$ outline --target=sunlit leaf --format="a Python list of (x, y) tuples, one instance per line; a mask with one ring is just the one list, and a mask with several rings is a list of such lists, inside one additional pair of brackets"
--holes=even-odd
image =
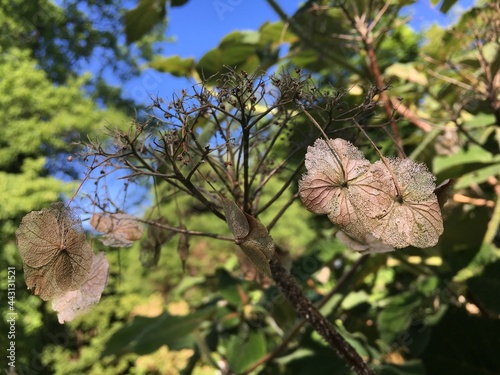
[(177, 55), (164, 58), (155, 58), (149, 65), (150, 67), (155, 69), (161, 72), (169, 73), (177, 77), (186, 77), (190, 76), (195, 66), (194, 59), (190, 58), (183, 59)]

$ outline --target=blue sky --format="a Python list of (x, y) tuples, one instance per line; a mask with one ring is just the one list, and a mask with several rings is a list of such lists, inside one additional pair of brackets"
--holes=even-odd
[[(174, 42), (164, 44), (163, 52), (164, 56), (178, 55), (185, 58), (190, 57), (198, 59), (211, 49), (216, 47), (224, 36), (235, 30), (255, 30), (266, 21), (277, 21), (278, 17), (265, 0), (189, 0), (185, 6), (171, 8), (168, 15), (169, 19), (167, 35), (174, 38)], [(151, 95), (170, 98), (173, 92), (192, 86), (185, 78), (178, 78), (146, 68), (141, 77), (132, 80), (124, 85), (125, 96), (144, 104), (149, 104)], [(449, 25), (463, 9), (470, 7), (474, 1), (470, 0), (461, 0), (444, 16), (439, 10), (439, 5), (432, 7), (430, 0), (417, 0), (414, 5), (408, 7), (408, 13), (413, 15), (410, 24), (416, 31), (426, 28), (432, 24)], [(289, 0), (279, 0), (277, 1), (285, 12), (290, 15), (296, 10), (303, 1)]]

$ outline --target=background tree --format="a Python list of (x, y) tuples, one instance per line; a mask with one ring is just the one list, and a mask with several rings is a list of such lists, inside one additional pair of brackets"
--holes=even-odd
[[(0, 264), (16, 266), (18, 272), (17, 283), (17, 307), (19, 312), (16, 333), (18, 373), (36, 373), (45, 368), (41, 361), (41, 353), (46, 344), (66, 342), (67, 334), (62, 337), (53, 318), (43, 314), (45, 304), (27, 293), (20, 270), (20, 259), (15, 246), (15, 231), (22, 217), (30, 211), (44, 207), (56, 200), (71, 196), (83, 171), (81, 164), (75, 157), (75, 143), (102, 130), (106, 125), (126, 126), (128, 121), (126, 114), (134, 113), (134, 103), (120, 98), (120, 90), (104, 84), (100, 72), (93, 77), (83, 72), (91, 59), (108, 57), (112, 63), (105, 66), (119, 76), (138, 74), (138, 61), (141, 57), (140, 50), (127, 48), (119, 30), (123, 27), (116, 16), (125, 10), (118, 2), (65, 2), (61, 7), (46, 1), (1, 1), (0, 6), (0, 21), (3, 31), (0, 37), (0, 117), (4, 120), (0, 132)], [(6, 306), (6, 292), (2, 283), (1, 305)], [(3, 334), (0, 340), (2, 348), (7, 346), (7, 336)], [(7, 268), (3, 266), (0, 276), (7, 281)], [(2, 332), (7, 332), (6, 322), (2, 319), (1, 326)], [(141, 44), (147, 49), (151, 44), (145, 41)], [(5, 356), (0, 363), (6, 367)]]
[[(318, 92), (310, 96), (308, 112), (332, 136), (352, 140), (373, 160), (378, 157), (361, 133), (366, 130), (384, 155), (404, 154), (426, 163), (439, 180), (458, 178), (445, 211), (445, 232), (437, 246), (425, 250), (410, 248), (392, 253), (359, 257), (335, 238), (336, 229), (323, 217), (310, 216), (297, 200), (296, 189), (306, 148), (318, 135), (311, 131), (311, 118), (292, 105), (283, 104), (276, 112), (269, 112), (269, 128), (286, 137), (278, 140), (273, 155), (264, 154), (271, 131), (251, 149), (266, 160), (260, 166), (274, 178), (254, 181), (266, 182), (255, 196), (234, 196), (241, 207), (267, 225), (287, 262), (292, 260), (292, 273), (310, 297), (364, 358), (376, 365), (381, 373), (471, 373), (496, 373), (500, 367), (494, 348), (498, 330), (498, 250), (494, 244), (500, 217), (498, 210), (498, 105), (498, 3), (480, 5), (464, 13), (455, 27), (445, 30), (435, 27), (426, 32), (426, 43), (404, 24), (404, 3), (366, 2), (344, 3), (308, 2), (290, 18), (280, 10), (278, 2), (268, 1), (283, 21), (264, 25), (256, 32), (234, 32), (199, 60), (156, 57), (150, 65), (159, 70), (206, 80), (208, 85), (218, 85), (228, 65), (244, 83), (240, 72), (277, 66), (286, 71), (302, 68), (302, 74), (312, 73)], [(217, 366), (244, 374), (256, 369), (262, 373), (308, 373), (316, 367), (337, 373), (349, 372), (309, 327), (302, 331), (293, 310), (272, 286), (268, 288), (252, 278), (252, 267), (238, 264), (231, 242), (195, 235), (193, 231), (231, 236), (224, 222), (213, 219), (213, 211), (157, 178), (152, 186), (154, 206), (143, 218), (170, 233), (162, 239), (150, 225), (149, 234), (140, 245), (122, 252), (121, 284), (110, 284), (108, 294), (91, 314), (70, 324), (63, 345), (47, 345), (41, 358), (50, 371), (64, 373), (88, 371), (118, 373), (183, 369), (186, 374)], [(165, 123), (191, 127), (201, 147), (188, 153), (181, 146), (175, 155), (188, 170), (207, 171), (199, 161), (213, 155), (231, 148), (231, 139), (214, 138), (219, 123), (200, 111), (191, 112), (185, 107), (174, 107), (194, 98), (188, 92), (165, 106), (160, 100), (153, 102), (150, 121), (138, 123), (141, 133)], [(108, 182), (102, 179), (92, 203), (112, 211), (116, 209), (100, 204), (111, 198), (104, 188)], [(145, 272), (134, 262), (140, 256), (145, 264), (154, 264), (157, 251), (162, 253), (157, 267)], [(261, 101), (252, 109), (250, 95), (248, 105), (258, 117), (272, 101)], [(142, 1), (131, 15), (148, 14), (148, 1)], [(293, 78), (272, 83), (304, 89)], [(171, 236), (172, 232), (190, 234), (190, 255), (186, 258), (186, 236)], [(208, 173), (198, 184), (223, 182)], [(205, 184), (202, 193), (212, 199), (213, 190)], [(225, 168), (237, 167), (234, 159), (227, 157)], [(181, 257), (164, 256), (178, 248)], [(132, 175), (129, 184), (145, 182)], [(282, 159), (288, 163), (273, 173)], [(144, 318), (144, 309), (157, 317)], [(181, 134), (175, 149), (186, 140)], [(174, 119), (156, 116), (174, 113)], [(141, 168), (139, 160), (128, 168)], [(133, 308), (147, 294), (150, 298)], [(218, 120), (228, 122), (227, 113)], [(239, 277), (248, 268), (247, 278)]]

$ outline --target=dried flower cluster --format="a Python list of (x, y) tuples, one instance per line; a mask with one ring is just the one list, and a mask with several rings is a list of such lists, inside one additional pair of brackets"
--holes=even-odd
[(122, 213), (100, 214), (96, 213), (91, 216), (90, 224), (96, 231), (104, 233), (100, 240), (105, 246), (116, 247), (131, 247), (134, 241), (140, 240), (143, 234), (143, 230), (136, 218), (130, 215)]
[(390, 246), (389, 248), (378, 246), (379, 250), (363, 249), (369, 252), (389, 251), (390, 247), (401, 248), (412, 246), (423, 248), (434, 246), (443, 231), (443, 225), (439, 203), (434, 193), (435, 185), (435, 178), (424, 165), (408, 159), (392, 158), (381, 160), (371, 164), (357, 148), (348, 141), (339, 138), (326, 141), (318, 139), (313, 146), (308, 148), (305, 161), (307, 172), (299, 183), (300, 197), (308, 210), (321, 214), (327, 214), (329, 219), (351, 237), (363, 243), (377, 241)]
[(23, 218), (20, 226), (16, 232), (17, 245), (22, 259), (27, 287), (44, 300), (52, 300), (54, 310), (58, 311), (59, 321), (64, 322), (87, 310), (94, 304), (98, 302), (107, 282), (108, 263), (103, 254), (94, 255), (92, 249), (88, 243), (80, 220), (70, 208), (65, 207), (64, 203), (58, 202), (40, 211), (32, 211)]

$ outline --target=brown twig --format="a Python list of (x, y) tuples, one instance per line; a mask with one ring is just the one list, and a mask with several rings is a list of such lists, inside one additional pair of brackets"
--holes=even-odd
[[(244, 375), (248, 374), (261, 365), (272, 360), (273, 359), (286, 349), (289, 343), (297, 334), (300, 330), (308, 321), (304, 319), (299, 320), (285, 336), (279, 346), (278, 346), (258, 360), (244, 372)], [(317, 305), (318, 310), (325, 305), (329, 300), (343, 288), (359, 267), (367, 261), (369, 255), (363, 255), (354, 262), (351, 268), (339, 278), (334, 288), (331, 289), (329, 293), (324, 296)]]
[(291, 274), (287, 271), (276, 257), (270, 259), (270, 267), (274, 281), (280, 288), (299, 314), (310, 323), (313, 328), (318, 332), (337, 353), (343, 359), (360, 375), (375, 375), (374, 370), (369, 367), (350, 344), (344, 339), (331, 323), (325, 318), (305, 295)]

